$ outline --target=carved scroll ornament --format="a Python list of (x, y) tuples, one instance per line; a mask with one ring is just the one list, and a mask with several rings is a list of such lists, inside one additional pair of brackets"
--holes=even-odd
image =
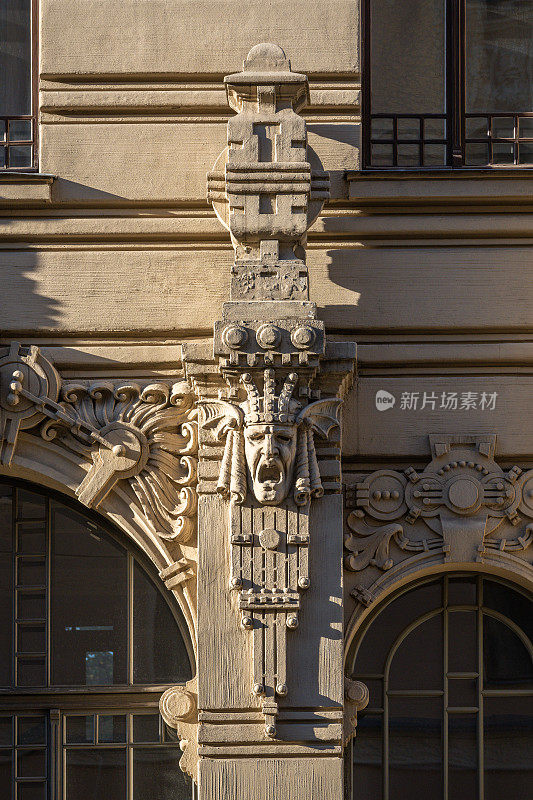
[(196, 414), (191, 393), (185, 382), (172, 384), (156, 383), (143, 386), (135, 383), (107, 381), (63, 383), (54, 368), (34, 345), (26, 348), (14, 343), (7, 356), (0, 360), (1, 390), (0, 398), (3, 464), (9, 464), (13, 455), (19, 429), (38, 427), (42, 439), (54, 442), (76, 454), (82, 463), (91, 465), (76, 491), (79, 501), (90, 507), (97, 507), (119, 481), (127, 481), (148, 521), (158, 536), (182, 542), (189, 540), (195, 529), (196, 499), (197, 433)]

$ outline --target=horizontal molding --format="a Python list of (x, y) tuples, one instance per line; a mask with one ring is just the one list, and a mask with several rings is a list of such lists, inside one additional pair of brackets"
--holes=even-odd
[(349, 199), (362, 206), (407, 204), (426, 207), (431, 204), (461, 205), (465, 203), (474, 203), (480, 205), (514, 204), (519, 203), (531, 205), (533, 193), (533, 173), (524, 168), (514, 170), (507, 168), (494, 168), (490, 170), (433, 171), (416, 173), (411, 172), (367, 173), (348, 170), (345, 175), (349, 185)]

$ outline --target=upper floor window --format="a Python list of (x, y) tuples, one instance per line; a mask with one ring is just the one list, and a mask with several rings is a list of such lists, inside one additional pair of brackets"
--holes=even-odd
[(0, 169), (32, 169), (36, 167), (36, 128), (35, 123), (36, 101), (36, 52), (37, 30), (37, 0), (0, 0), (0, 106)]
[(366, 0), (363, 35), (365, 45), (364, 146), (364, 166), (368, 168), (428, 168), (533, 165), (533, 0)]

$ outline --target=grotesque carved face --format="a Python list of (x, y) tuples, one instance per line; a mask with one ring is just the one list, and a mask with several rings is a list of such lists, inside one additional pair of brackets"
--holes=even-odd
[(245, 454), (251, 481), (253, 493), (258, 501), (266, 505), (276, 505), (286, 498), (291, 488), (297, 447), (297, 426), (293, 424), (268, 423), (256, 423), (246, 425), (244, 429)]

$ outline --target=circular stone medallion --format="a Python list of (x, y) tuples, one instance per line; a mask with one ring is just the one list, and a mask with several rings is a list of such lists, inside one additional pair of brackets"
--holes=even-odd
[(450, 504), (456, 509), (465, 513), (473, 512), (479, 503), (480, 495), (480, 486), (475, 480), (468, 478), (459, 478), (450, 485), (448, 491), (448, 499)]
[(278, 546), (281, 540), (281, 536), (279, 532), (273, 528), (267, 528), (262, 531), (259, 535), (259, 541), (262, 547), (266, 549), (273, 550)]

